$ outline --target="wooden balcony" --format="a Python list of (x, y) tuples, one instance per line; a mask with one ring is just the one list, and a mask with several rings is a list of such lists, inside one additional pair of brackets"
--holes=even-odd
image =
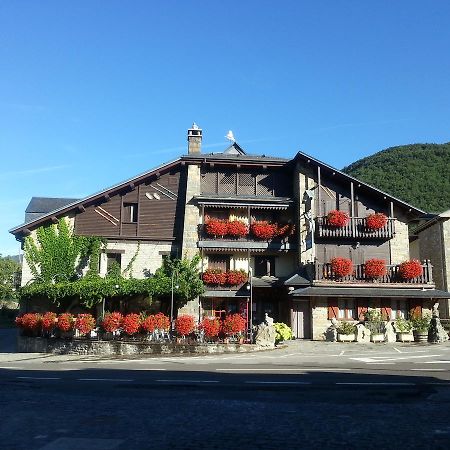
[(364, 264), (354, 265), (354, 273), (351, 275), (343, 277), (337, 277), (333, 272), (331, 263), (315, 263), (315, 273), (314, 282), (320, 284), (328, 283), (355, 284), (368, 283), (376, 285), (388, 284), (417, 285), (430, 285), (434, 286), (432, 275), (432, 266), (429, 260), (427, 260), (422, 264), (423, 272), (421, 276), (411, 279), (404, 279), (399, 276), (399, 265), (386, 265), (387, 272), (384, 276), (374, 280), (366, 277)]
[(326, 216), (322, 217), (317, 217), (315, 220), (315, 232), (316, 238), (343, 239), (370, 240), (390, 240), (395, 234), (395, 218), (389, 218), (387, 223), (383, 228), (376, 230), (372, 230), (367, 227), (365, 217), (352, 217), (346, 226), (342, 227), (338, 227), (329, 225)]

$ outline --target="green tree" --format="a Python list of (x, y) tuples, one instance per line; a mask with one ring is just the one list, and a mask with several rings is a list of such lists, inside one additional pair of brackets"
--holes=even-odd
[(10, 257), (2, 257), (0, 253), (0, 300), (16, 300), (17, 296), (17, 281), (19, 278), (21, 270), (21, 267), (19, 263)]

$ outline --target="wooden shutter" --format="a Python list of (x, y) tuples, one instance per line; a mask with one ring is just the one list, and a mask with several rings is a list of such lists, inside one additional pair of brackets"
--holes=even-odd
[(410, 299), (409, 301), (409, 305), (410, 315), (414, 316), (418, 316), (421, 317), (422, 313), (422, 308), (423, 300), (421, 299)]
[(385, 298), (381, 299), (381, 312), (382, 316), (388, 320), (390, 320), (391, 316), (391, 310), (392, 312), (391, 305), (391, 299), (389, 298)]
[(357, 299), (357, 319), (361, 321), (365, 319), (365, 315), (368, 309), (368, 304), (367, 299), (361, 298), (359, 299)]
[(332, 318), (338, 319), (339, 315), (338, 300), (336, 297), (329, 297), (328, 300), (328, 318), (329, 320), (334, 319)]

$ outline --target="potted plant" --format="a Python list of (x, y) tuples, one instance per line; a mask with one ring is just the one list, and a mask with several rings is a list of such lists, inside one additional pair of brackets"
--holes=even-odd
[(122, 322), (122, 329), (125, 334), (129, 336), (132, 336), (139, 332), (140, 326), (140, 318), (139, 314), (131, 313), (124, 316)]
[(242, 315), (237, 313), (226, 316), (223, 322), (222, 329), (226, 336), (229, 338), (231, 337), (240, 341), (244, 337), (243, 334), (246, 328), (246, 321)]
[(122, 314), (119, 312), (107, 312), (103, 318), (100, 323), (101, 328), (104, 332), (103, 337), (105, 339), (111, 339), (114, 335), (119, 333), (119, 330), (122, 324), (123, 318)]
[(344, 227), (348, 224), (349, 220), (349, 216), (346, 212), (338, 210), (332, 210), (327, 214), (326, 218), (327, 220), (327, 224), (334, 227)]
[(394, 327), (397, 333), (397, 338), (399, 342), (410, 342), (414, 340), (412, 333), (413, 326), (410, 320), (408, 320), (402, 317), (397, 317), (395, 321)]
[(68, 313), (63, 313), (58, 316), (57, 321), (57, 327), (60, 331), (60, 336), (63, 338), (71, 338), (74, 336), (75, 324), (76, 319), (75, 318), (72, 314)]
[(227, 280), (227, 274), (220, 269), (216, 268), (218, 269), (208, 269), (203, 273), (202, 278), (203, 282), (208, 285), (222, 285), (226, 284)]
[(341, 322), (340, 322), (337, 328), (337, 338), (339, 342), (353, 342), (355, 339), (356, 330), (356, 326), (355, 324), (350, 322), (343, 321)]
[(365, 314), (366, 326), (371, 332), (371, 342), (384, 342), (385, 338), (385, 326), (383, 318), (380, 312), (376, 309), (369, 308)]
[(209, 340), (215, 340), (219, 334), (221, 327), (221, 325), (219, 319), (215, 318), (209, 318), (205, 317), (202, 321), (199, 326), (199, 329), (203, 331), (204, 332), (204, 336)]
[(271, 223), (267, 221), (256, 221), (252, 223), (250, 228), (252, 233), (256, 238), (264, 240), (270, 240), (277, 236), (278, 228), (277, 224)]
[(231, 286), (236, 286), (244, 283), (247, 281), (248, 277), (247, 273), (245, 271), (241, 269), (242, 270), (231, 270), (226, 273), (227, 280), (226, 284), (227, 284)]
[(422, 275), (423, 271), (422, 265), (419, 260), (414, 259), (409, 261), (405, 261), (401, 263), (398, 270), (399, 276), (403, 279), (408, 280), (413, 279)]
[(249, 228), (246, 223), (243, 222), (238, 220), (232, 220), (234, 221), (229, 221), (227, 225), (227, 234), (231, 236), (236, 238), (243, 237), (249, 234)]
[(353, 272), (353, 264), (351, 260), (347, 258), (337, 257), (338, 258), (333, 258), (331, 261), (331, 267), (332, 273), (335, 277), (342, 278), (346, 276), (351, 275)]
[(175, 329), (180, 339), (184, 341), (187, 335), (191, 334), (194, 330), (195, 326), (194, 317), (190, 315), (180, 315), (175, 321)]
[(207, 223), (205, 223), (205, 230), (208, 235), (213, 236), (217, 238), (218, 236), (222, 237), (226, 235), (228, 231), (228, 221), (224, 220), (214, 219), (209, 219)]
[(373, 258), (365, 262), (364, 267), (365, 277), (369, 279), (375, 280), (385, 275), (386, 275), (386, 264), (385, 260)]
[(416, 342), (428, 342), (428, 332), (431, 320), (430, 315), (416, 314), (411, 314), (411, 321), (413, 330), (414, 338)]
[(95, 329), (96, 322), (94, 318), (91, 314), (78, 314), (78, 315), (75, 322), (75, 329), (79, 332), (81, 336), (86, 336), (91, 333), (91, 331)]
[(388, 221), (388, 217), (385, 214), (381, 213), (373, 213), (375, 214), (371, 214), (366, 217), (366, 226), (369, 231), (375, 231), (384, 228)]

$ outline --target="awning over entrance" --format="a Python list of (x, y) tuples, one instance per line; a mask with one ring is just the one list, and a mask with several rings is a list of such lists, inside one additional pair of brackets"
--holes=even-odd
[(394, 297), (417, 298), (426, 298), (430, 299), (437, 298), (450, 299), (450, 293), (448, 292), (432, 289), (413, 289), (379, 288), (346, 288), (324, 287), (305, 287), (307, 288), (296, 289), (290, 293), (295, 297), (309, 297), (313, 296), (320, 297), (348, 297), (361, 298), (374, 297), (378, 298), (383, 297)]

